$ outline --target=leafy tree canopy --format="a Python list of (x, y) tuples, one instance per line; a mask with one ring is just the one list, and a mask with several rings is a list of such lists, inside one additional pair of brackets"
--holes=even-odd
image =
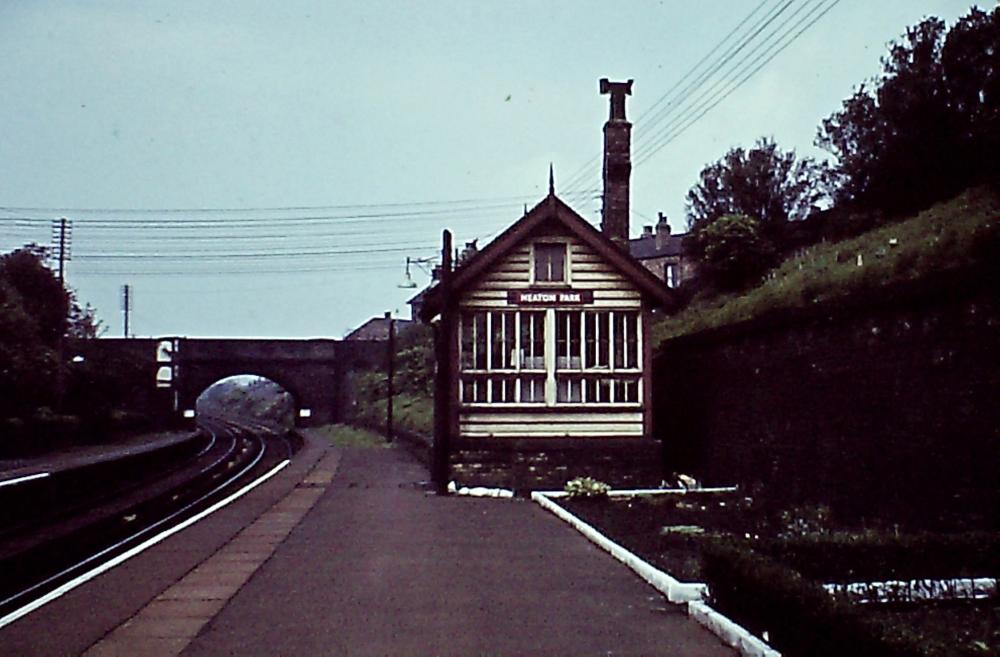
[[(67, 364), (59, 361), (58, 346), (60, 337), (93, 338), (99, 336), (103, 328), (92, 307), (86, 305), (81, 307), (45, 263), (47, 254), (44, 248), (31, 245), (0, 256), (0, 417), (27, 416), (42, 407), (51, 407), (58, 403), (56, 387), (60, 372), (67, 373)], [(93, 394), (105, 389), (95, 384), (113, 379), (123, 370), (118, 366), (94, 374), (85, 388)], [(93, 410), (97, 406), (89, 402), (80, 409)], [(83, 366), (77, 366), (70, 374), (77, 375)]]
[(954, 194), (969, 185), (996, 174), (1000, 166), (1000, 7), (988, 13), (975, 7), (949, 30), (941, 20), (931, 17), (908, 29), (901, 41), (892, 43), (883, 61), (883, 74), (844, 101), (840, 110), (823, 121), (815, 143), (835, 156), (836, 201), (897, 214), (921, 208)]
[(68, 328), (68, 316), (71, 306), (71, 296), (53, 273), (45, 264), (45, 252), (43, 248), (31, 245), (0, 256), (0, 278), (4, 279), (17, 293), (24, 311), (34, 322), (37, 336), (43, 343), (50, 346), (55, 345)]
[(740, 214), (726, 214), (713, 221), (701, 223), (692, 229), (689, 239), (695, 251), (700, 254), (699, 259), (701, 271), (721, 289), (738, 289), (753, 283), (774, 264), (775, 250), (772, 242), (765, 236), (761, 222), (749, 216)]
[(824, 195), (821, 184), (823, 167), (809, 158), (797, 159), (793, 151), (782, 151), (772, 139), (761, 138), (751, 149), (733, 148), (722, 159), (702, 169), (699, 182), (687, 193), (686, 206), (689, 228), (694, 229), (726, 215), (744, 215), (758, 220), (764, 233), (773, 238), (779, 236), (786, 221), (803, 218), (809, 214)]

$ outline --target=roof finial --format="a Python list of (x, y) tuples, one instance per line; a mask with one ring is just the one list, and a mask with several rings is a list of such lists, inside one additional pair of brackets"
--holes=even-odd
[(550, 162), (549, 179), (549, 195), (553, 196), (555, 195), (554, 176), (554, 170), (552, 162)]

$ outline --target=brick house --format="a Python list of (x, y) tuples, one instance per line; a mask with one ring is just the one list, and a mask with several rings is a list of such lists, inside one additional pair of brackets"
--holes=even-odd
[(673, 234), (666, 217), (661, 212), (656, 226), (644, 226), (642, 236), (629, 240), (629, 251), (631, 255), (671, 288), (675, 288), (696, 276), (696, 264), (685, 252), (683, 243), (688, 234)]

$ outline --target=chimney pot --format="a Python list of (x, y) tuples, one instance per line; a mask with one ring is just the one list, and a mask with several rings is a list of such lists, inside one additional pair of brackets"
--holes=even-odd
[(649, 225), (644, 225), (643, 228), (643, 237), (645, 238), (654, 236), (653, 235), (653, 226)]
[(658, 215), (658, 222), (656, 226), (656, 247), (658, 251), (664, 249), (671, 234), (671, 228), (666, 216), (661, 211)]

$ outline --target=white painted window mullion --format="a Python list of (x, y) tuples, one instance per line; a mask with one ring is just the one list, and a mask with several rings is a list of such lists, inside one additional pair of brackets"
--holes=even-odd
[[(488, 373), (492, 370), (492, 353), (493, 349), (492, 338), (492, 312), (488, 311), (486, 313), (485, 329), (486, 335), (485, 343), (486, 353), (486, 369)], [(491, 378), (488, 374), (484, 381), (486, 388), (486, 403), (492, 403), (492, 391)]]
[(545, 341), (543, 349), (544, 363), (546, 372), (545, 387), (545, 402), (547, 406), (551, 406), (555, 404), (556, 396), (556, 380), (555, 376), (556, 354), (556, 322), (555, 311), (552, 307), (545, 310)]

